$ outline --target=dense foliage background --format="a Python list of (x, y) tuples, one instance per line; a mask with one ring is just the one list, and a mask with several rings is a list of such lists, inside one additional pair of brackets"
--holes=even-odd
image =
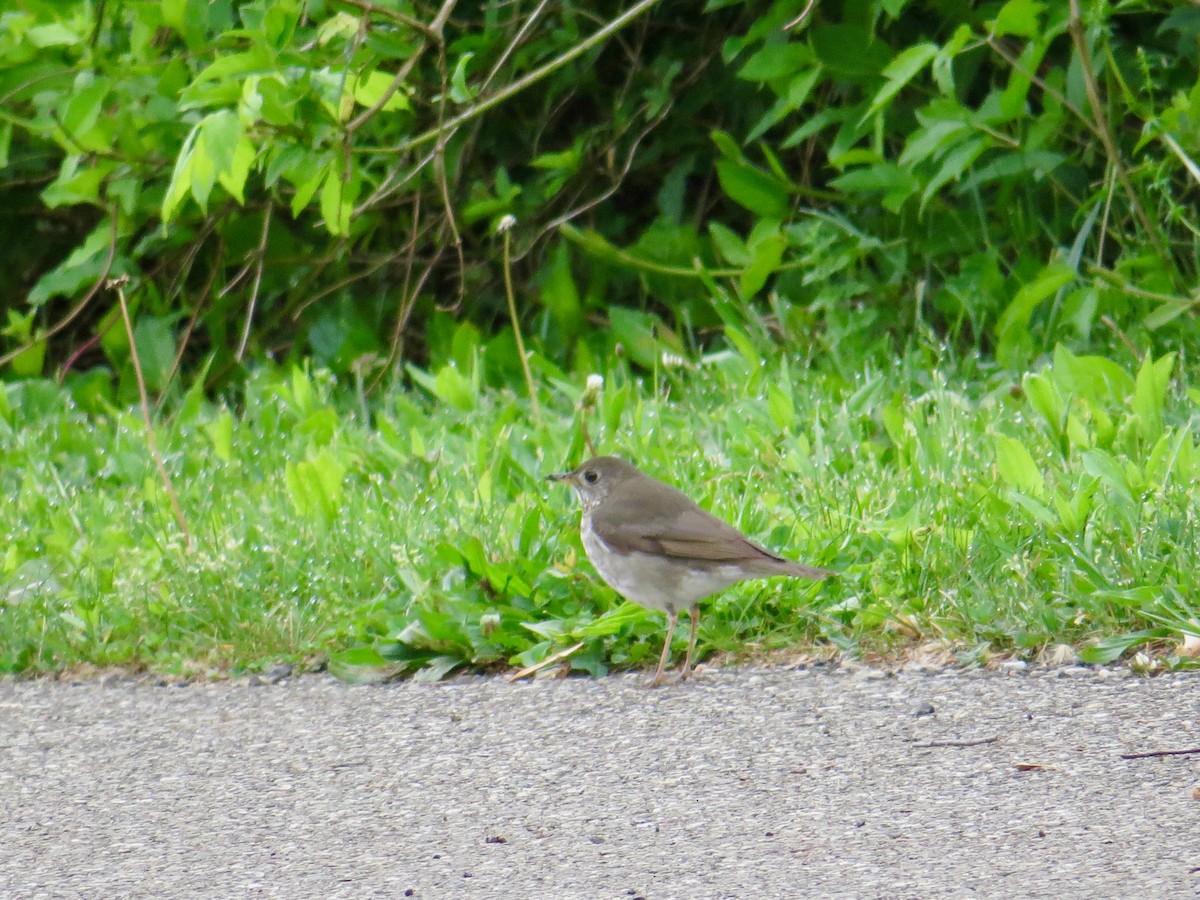
[[(561, 658), (592, 673), (654, 657), (661, 624), (601, 586), (581, 562), (569, 498), (546, 493), (545, 473), (585, 453), (578, 418), (587, 415), (602, 449), (627, 453), (771, 544), (844, 574), (812, 591), (776, 583), (734, 589), (713, 602), (700, 635), (704, 652), (819, 642), (853, 652), (932, 644), (975, 662), (995, 653), (1108, 660), (1141, 645), (1199, 653), (1200, 395), (1195, 317), (1200, 298), (1200, 7), (1163, 0), (852, 0), (413, 3), (379, 0), (12, 0), (0, 7), (0, 671), (55, 670), (81, 661), (201, 670), (326, 654), (339, 671), (444, 673), (462, 665), (534, 665)], [(594, 409), (578, 410), (588, 373), (608, 379)]]
[(268, 0), (21, 0), (0, 12), (0, 207), (6, 238), (0, 252), (8, 373), (127, 371), (129, 351), (105, 278), (125, 274), (150, 387), (162, 390), (176, 365), (221, 385), (251, 356), (310, 357), (340, 373), (448, 358), (455, 323), (470, 321), (494, 344), (485, 377), (502, 382), (514, 374), (497, 222), (515, 215), (511, 253), (520, 316), (538, 354), (561, 366), (587, 367), (617, 344), (646, 366), (663, 350), (695, 350), (725, 327), (773, 331), (785, 345), (811, 355), (849, 340), (865, 348), (927, 329), (1016, 365), (1060, 340), (1079, 347), (1119, 329), (1170, 346), (1193, 321), (1196, 283), (1200, 8), (1173, 2), (868, 0), (805, 2), (464, 3)]

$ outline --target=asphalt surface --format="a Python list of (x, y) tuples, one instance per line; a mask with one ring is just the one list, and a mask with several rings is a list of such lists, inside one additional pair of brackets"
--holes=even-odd
[(646, 690), (634, 676), (511, 684), (490, 677), (352, 688), (320, 675), (257, 686), (236, 682), (159, 686), (112, 678), (79, 683), (0, 682), (0, 891), (1, 897), (156, 897), (681, 898), (1190, 897), (1200, 892), (1200, 754), (1122, 760), (1122, 753), (1200, 748), (1200, 675), (1142, 678), (1111, 670), (1070, 669), (1019, 674), (811, 669), (710, 669), (694, 682)]

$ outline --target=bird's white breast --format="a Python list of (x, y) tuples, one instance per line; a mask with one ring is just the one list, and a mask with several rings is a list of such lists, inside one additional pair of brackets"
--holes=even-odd
[(590, 517), (584, 517), (581, 527), (582, 542), (589, 559), (606, 582), (624, 597), (652, 609), (681, 611), (689, 609), (699, 601), (743, 579), (744, 575), (735, 565), (720, 566), (701, 571), (689, 566), (685, 561), (638, 552), (618, 553), (606, 544), (591, 527)]

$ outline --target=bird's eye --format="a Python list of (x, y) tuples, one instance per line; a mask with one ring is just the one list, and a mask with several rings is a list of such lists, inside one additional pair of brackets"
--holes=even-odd
[(588, 470), (584, 472), (583, 479), (589, 484), (595, 484), (599, 479), (599, 473), (594, 470)]

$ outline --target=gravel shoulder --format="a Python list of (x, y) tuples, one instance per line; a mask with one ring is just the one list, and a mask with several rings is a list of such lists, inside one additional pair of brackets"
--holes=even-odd
[(635, 676), (510, 684), (491, 677), (353, 688), (319, 675), (258, 686), (232, 682), (153, 687), (117, 679), (78, 683), (0, 681), (0, 897), (349, 897), (488, 898), (995, 897), (1200, 896), (1200, 754), (1124, 760), (1121, 753), (1200, 748), (1200, 675), (1183, 674), (1144, 679), (1120, 671), (1075, 669), (1016, 674), (818, 668), (706, 670), (695, 682), (648, 691)]

